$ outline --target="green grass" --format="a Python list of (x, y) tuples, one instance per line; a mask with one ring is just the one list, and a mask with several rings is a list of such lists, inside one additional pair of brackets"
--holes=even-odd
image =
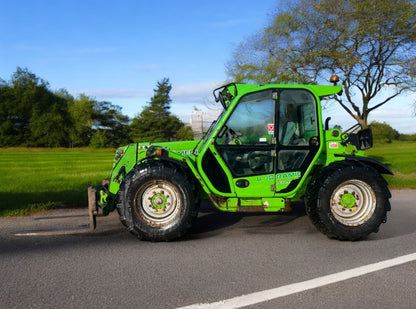
[[(99, 185), (102, 179), (109, 178), (114, 154), (114, 149), (99, 150), (95, 149), (53, 149), (7, 148), (0, 150), (0, 173), (1, 177), (0, 192), (0, 216), (15, 215), (24, 215), (31, 212), (63, 207), (87, 207), (87, 187), (91, 185)], [(396, 142), (390, 143), (382, 143), (376, 142), (373, 148), (367, 151), (367, 155), (385, 164), (394, 172), (395, 176), (385, 176), (391, 188), (409, 188), (416, 189), (416, 142)]]
[(383, 143), (375, 141), (373, 148), (366, 151), (368, 156), (381, 162), (388, 166), (392, 170), (394, 174), (393, 176), (385, 175), (385, 177), (389, 184), (389, 188), (407, 188), (416, 189), (416, 142), (393, 141), (392, 143)]
[(42, 149), (20, 148), (13, 148), (9, 149), (0, 149), (0, 173), (2, 177), (0, 187), (0, 216), (11, 215), (23, 215), (35, 211), (64, 207), (88, 207), (87, 187), (91, 185), (100, 185), (103, 178), (109, 178), (114, 154), (114, 149), (97, 150), (93, 149)]

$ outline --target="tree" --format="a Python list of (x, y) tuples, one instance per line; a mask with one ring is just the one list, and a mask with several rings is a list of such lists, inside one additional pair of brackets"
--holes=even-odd
[[(85, 95), (81, 95), (76, 99), (64, 89), (54, 92), (49, 89), (48, 83), (27, 69), (18, 68), (8, 83), (0, 78), (0, 147), (13, 146), (60, 147), (78, 147), (87, 146), (91, 143), (95, 146), (106, 147), (116, 147), (122, 144), (126, 144), (131, 141), (128, 136), (128, 126), (129, 118), (121, 113), (121, 108), (108, 102), (99, 102)], [(92, 143), (91, 139), (96, 135)]]
[(185, 125), (175, 116), (170, 113), (170, 106), (171, 100), (169, 94), (172, 88), (168, 78), (165, 78), (158, 82), (157, 81), (157, 86), (154, 90), (154, 95), (151, 99), (149, 105), (145, 107), (138, 117), (133, 118), (130, 128), (130, 135), (133, 140), (139, 142), (145, 142), (143, 141), (151, 142), (170, 141), (176, 139), (178, 130)]
[(364, 127), (366, 127), (369, 113), (406, 91), (415, 89), (416, 83), (414, 78), (416, 71), (416, 21), (415, 17), (416, 7), (413, 0), (364, 0), (360, 1), (350, 0), (343, 1), (329, 0), (297, 0), (280, 6), (278, 14), (264, 32), (255, 35), (238, 47), (234, 52), (233, 59), (228, 65), (229, 75), (238, 81), (254, 81), (263, 83), (274, 82), (289, 82), (316, 83), (334, 73), (339, 74), (344, 90), (344, 96), (335, 98), (344, 109)]
[(41, 113), (36, 110), (33, 113), (30, 124), (30, 137), (26, 144), (27, 146), (44, 147), (67, 147), (69, 143), (68, 134), (68, 130), (67, 121), (65, 118), (65, 114), (61, 112), (56, 112), (56, 106), (50, 111)]
[(26, 69), (18, 67), (16, 71), (12, 76), (11, 81), (3, 84), (0, 88), (0, 146), (17, 146), (25, 143), (30, 136), (30, 127), (29, 129), (30, 120), (34, 103), (45, 91), (48, 84)]
[(192, 140), (196, 137), (194, 137), (194, 133), (191, 127), (187, 125), (180, 128), (177, 133), (177, 138), (180, 140)]
[(79, 95), (76, 99), (65, 90), (61, 90), (56, 94), (66, 100), (68, 108), (68, 112), (70, 116), (71, 120), (71, 125), (69, 131), (70, 147), (80, 147), (88, 145), (90, 141), (92, 135), (93, 115), (94, 110), (93, 109), (94, 101), (87, 96), (83, 94)]
[(0, 86), (0, 147), (7, 146), (15, 146), (19, 144), (21, 139), (18, 135), (20, 134), (17, 123), (18, 121), (18, 116), (14, 114), (15, 107), (13, 103), (12, 88), (6, 83), (2, 83)]
[(49, 90), (49, 86), (47, 82), (41, 79), (27, 69), (23, 69), (18, 67), (9, 83), (4, 83), (0, 88), (0, 146), (45, 146), (49, 147), (62, 146), (67, 146), (68, 142), (67, 136), (69, 123), (69, 119), (65, 100), (56, 96), (54, 93)]
[(128, 126), (129, 118), (121, 113), (121, 107), (106, 101), (93, 101), (93, 112), (92, 116), (93, 126), (93, 133), (90, 146), (97, 147), (118, 147), (118, 146), (130, 143), (131, 141), (128, 135)]

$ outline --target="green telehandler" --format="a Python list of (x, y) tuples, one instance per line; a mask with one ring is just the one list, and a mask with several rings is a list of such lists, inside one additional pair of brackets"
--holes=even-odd
[(337, 85), (339, 78), (335, 75), (330, 78), (333, 85), (298, 85), (272, 84), (260, 85), (231, 83), (214, 90), (215, 100), (223, 106), (222, 112), (209, 128), (202, 139), (195, 141), (129, 144), (116, 150), (110, 179), (98, 188), (89, 187), (89, 209), (91, 221), (95, 224), (95, 216), (99, 214), (106, 215), (117, 208), (121, 221), (128, 230), (142, 240), (159, 241), (169, 241), (183, 236), (192, 225), (197, 215), (201, 200), (208, 199), (220, 210), (231, 212), (286, 212), (291, 210), (291, 201), (304, 199), (306, 212), (314, 225), (324, 234), (331, 238), (342, 240), (359, 240), (378, 230), (380, 225), (386, 221), (386, 216), (391, 207), (389, 201), (391, 195), (386, 182), (380, 174), (392, 174), (388, 167), (364, 155), (364, 150), (372, 147), (372, 135), (370, 129), (357, 125), (344, 132), (337, 129), (329, 129), (329, 118), (323, 123), (320, 99), (341, 94), (343, 88)]

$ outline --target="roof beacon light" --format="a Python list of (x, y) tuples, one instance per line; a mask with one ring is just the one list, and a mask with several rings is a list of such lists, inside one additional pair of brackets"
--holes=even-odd
[(339, 77), (336, 75), (332, 75), (330, 78), (330, 82), (334, 84), (335, 87), (339, 81)]

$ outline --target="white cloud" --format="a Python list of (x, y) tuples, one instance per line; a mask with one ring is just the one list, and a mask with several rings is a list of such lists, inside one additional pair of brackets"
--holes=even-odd
[[(186, 122), (190, 119), (194, 106), (202, 111), (205, 120), (211, 121), (217, 117), (221, 110), (221, 105), (214, 101), (212, 91), (225, 83), (216, 81), (208, 81), (206, 82), (201, 82), (182, 84), (174, 84), (170, 95), (172, 99), (171, 110), (172, 112)], [(99, 100), (107, 100), (125, 107), (123, 111), (132, 117), (140, 111), (142, 106), (148, 102), (153, 95), (153, 88), (143, 89), (121, 88), (119, 89), (70, 89), (69, 92), (75, 95), (82, 93), (96, 98)], [(409, 134), (416, 133), (416, 117), (412, 117), (413, 107), (413, 100), (400, 98), (388, 103), (380, 108), (370, 113), (369, 122), (373, 121), (385, 122), (401, 133)], [(344, 130), (346, 130), (357, 122), (351, 117), (336, 103), (332, 102), (324, 111), (323, 115), (324, 119), (329, 116), (331, 117), (330, 125), (332, 126), (336, 124), (341, 125)]]
[(384, 122), (388, 124), (395, 129), (401, 133), (416, 133), (416, 118), (412, 116), (413, 108), (410, 103), (400, 104), (397, 100), (394, 104), (388, 105), (389, 103), (382, 107), (378, 110), (373, 111), (370, 115), (370, 121)]
[(173, 85), (171, 96), (173, 101), (183, 103), (204, 103), (211, 98), (213, 98), (212, 91), (222, 85), (224, 83), (215, 81), (211, 81), (209, 82), (205, 82)]
[[(215, 102), (213, 96), (212, 91), (221, 86), (223, 82), (210, 81), (184, 84), (174, 84), (171, 91), (170, 96), (172, 100), (171, 111), (185, 122), (189, 121), (194, 107), (204, 112), (204, 120), (211, 121), (217, 117), (222, 108), (220, 104)], [(153, 95), (153, 88), (144, 89), (124, 88), (103, 89), (97, 88), (87, 88), (85, 89), (69, 89), (68, 91), (74, 95), (84, 94), (100, 100), (106, 100), (122, 107), (124, 112), (130, 117), (136, 116)]]
[[(401, 133), (408, 134), (416, 133), (416, 118), (412, 116), (413, 107), (411, 103), (407, 101), (403, 103), (398, 100), (387, 103), (378, 109), (370, 112), (368, 122), (376, 121), (382, 123), (386, 123)], [(334, 104), (324, 111), (324, 119), (329, 116), (331, 117), (330, 126), (337, 124), (341, 125), (343, 129), (347, 129), (357, 122), (350, 116), (339, 106)]]
[(194, 107), (203, 112), (204, 121), (211, 121), (217, 118), (222, 109), (220, 103), (215, 102), (212, 91), (224, 84), (224, 82), (212, 81), (206, 81), (208, 82), (203, 82), (184, 84), (173, 85), (171, 96), (172, 100), (171, 111), (183, 121), (187, 123), (190, 121), (191, 115)]
[[(183, 84), (173, 85), (170, 95), (173, 102), (184, 103), (204, 103), (212, 98), (213, 98), (212, 91), (223, 84), (220, 82), (210, 81), (212, 82), (207, 82)], [(82, 94), (99, 97), (114, 98), (140, 98), (145, 97), (149, 100), (153, 95), (153, 88), (146, 89), (122, 88), (107, 89), (91, 88), (87, 89), (69, 89), (69, 93)]]
[(153, 94), (152, 89), (147, 90), (141, 89), (73, 89), (68, 91), (71, 93), (74, 93), (75, 95), (84, 94), (86, 95), (104, 99), (122, 99), (131, 98), (129, 99), (138, 98), (149, 97)]

